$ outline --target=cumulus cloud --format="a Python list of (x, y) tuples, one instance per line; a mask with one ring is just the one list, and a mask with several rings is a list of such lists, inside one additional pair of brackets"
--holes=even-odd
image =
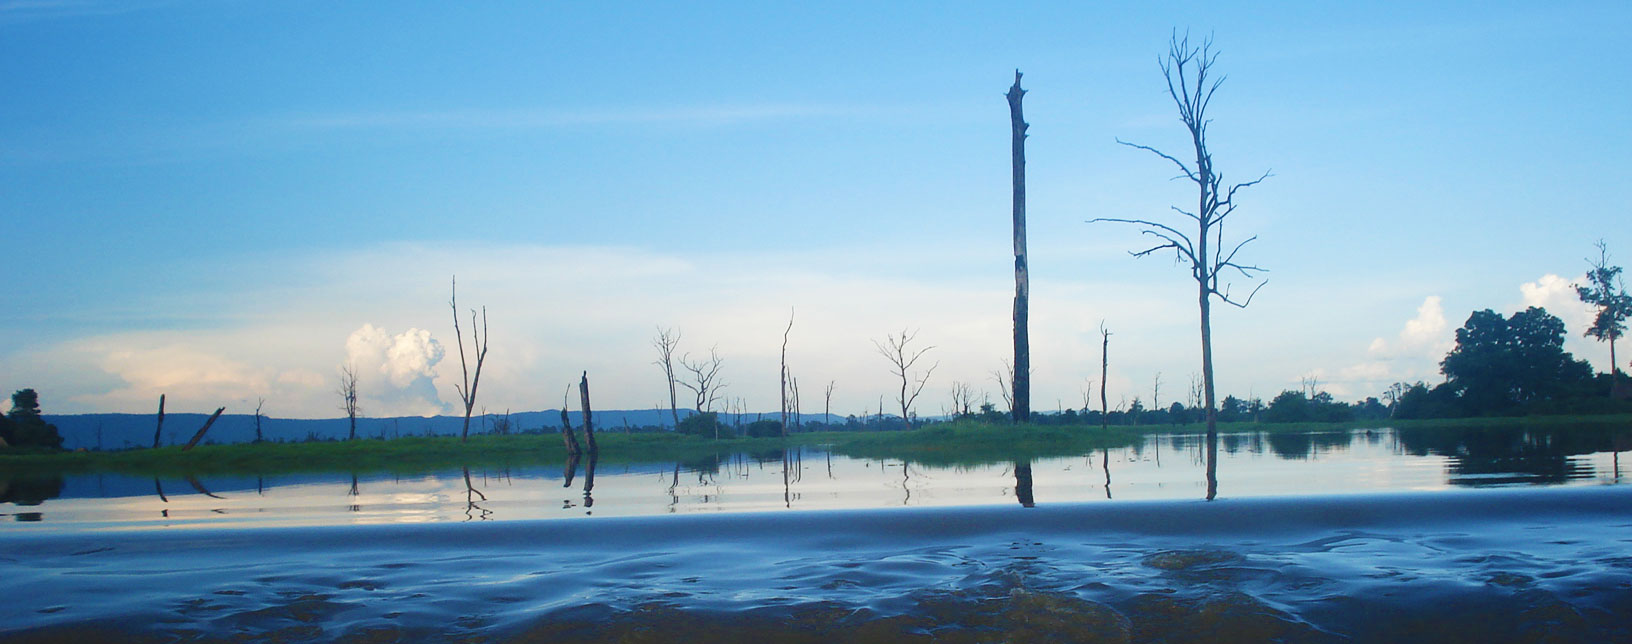
[(1375, 358), (1384, 360), (1406, 357), (1431, 357), (1437, 359), (1451, 349), (1454, 336), (1448, 330), (1448, 323), (1444, 313), (1442, 296), (1427, 296), (1417, 310), (1417, 315), (1406, 322), (1396, 338), (1390, 340), (1380, 337), (1374, 339), (1368, 347), (1368, 353)]
[(375, 415), (434, 415), (447, 409), (435, 390), (436, 366), (445, 355), (441, 345), (427, 330), (411, 328), (401, 333), (393, 334), (371, 324), (365, 324), (350, 334), (346, 341), (346, 363), (357, 370), (359, 400), (368, 413)]
[(1585, 283), (1586, 276), (1582, 275), (1570, 280), (1553, 274), (1547, 274), (1533, 282), (1521, 284), (1522, 304), (1521, 308), (1533, 306), (1544, 308), (1551, 314), (1565, 322), (1566, 332), (1565, 348), (1581, 358), (1594, 359), (1607, 362), (1607, 351), (1594, 351), (1593, 341), (1583, 338), (1584, 331), (1591, 326), (1596, 315), (1596, 309), (1580, 301), (1574, 287), (1575, 283)]

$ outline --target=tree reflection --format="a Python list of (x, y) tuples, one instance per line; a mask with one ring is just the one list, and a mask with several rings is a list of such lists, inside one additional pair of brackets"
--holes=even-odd
[(1632, 433), (1625, 430), (1604, 430), (1586, 427), (1571, 427), (1553, 431), (1515, 428), (1471, 427), (1429, 427), (1397, 430), (1396, 434), (1397, 448), (1404, 453), (1418, 456), (1435, 455), (1447, 457), (1447, 479), (1450, 484), (1464, 486), (1486, 486), (1516, 484), (1552, 484), (1588, 478), (1596, 475), (1591, 465), (1576, 457), (1595, 453), (1614, 452), (1612, 477), (1618, 477), (1618, 449), (1632, 442)]
[(1033, 491), (1033, 481), (1032, 462), (1028, 461), (1014, 461), (1013, 466), (1016, 482), (1016, 496), (1019, 503), (1022, 507), (1029, 508), (1035, 507)]
[(467, 501), (465, 513), (466, 521), (476, 519), (489, 520), (492, 511), (483, 508), (476, 503), (479, 496), (481, 502), (487, 502), (485, 494), (475, 488), (472, 482), (468, 466), (463, 466), (462, 470), (465, 484), (467, 488)]
[(1206, 500), (1211, 501), (1216, 498), (1218, 485), (1217, 476), (1217, 462), (1219, 438), (1217, 432), (1209, 432), (1207, 436), (1206, 455), (1206, 477), (1207, 489)]

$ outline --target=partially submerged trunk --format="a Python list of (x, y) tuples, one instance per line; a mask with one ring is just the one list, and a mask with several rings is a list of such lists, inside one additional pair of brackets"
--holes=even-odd
[(161, 442), (162, 426), (164, 421), (165, 395), (161, 394), (158, 410), (157, 421), (153, 443), (153, 448), (158, 448)]
[(587, 378), (587, 370), (582, 375), (580, 386), (582, 418), (588, 451), (592, 456), (598, 453), (598, 449), (593, 428), (589, 384)]
[(213, 424), (221, 415), (224, 411), (225, 407), (219, 407), (183, 448), (183, 452), (190, 450), (199, 443)]

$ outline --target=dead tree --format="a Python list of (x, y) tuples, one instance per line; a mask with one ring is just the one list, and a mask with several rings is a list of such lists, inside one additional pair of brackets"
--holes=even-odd
[(158, 408), (156, 428), (153, 443), (153, 448), (157, 449), (160, 445), (165, 412), (165, 394), (161, 394)]
[(1212, 51), (1210, 38), (1197, 47), (1174, 34), (1166, 57), (1158, 61), (1167, 83), (1168, 91), (1190, 136), (1195, 158), (1193, 165), (1149, 146), (1117, 140), (1124, 145), (1150, 152), (1174, 164), (1198, 189), (1198, 200), (1194, 211), (1170, 207), (1196, 224), (1194, 238), (1172, 226), (1144, 219), (1098, 218), (1090, 221), (1130, 224), (1141, 228), (1141, 233), (1160, 240), (1155, 246), (1129, 253), (1138, 258), (1169, 249), (1188, 265), (1197, 284), (1207, 435), (1215, 437), (1217, 417), (1211, 331), (1211, 305), (1213, 299), (1244, 309), (1266, 282), (1259, 282), (1243, 301), (1231, 298), (1228, 282), (1220, 288), (1220, 273), (1235, 271), (1247, 280), (1255, 280), (1265, 269), (1235, 261), (1240, 249), (1256, 239), (1254, 235), (1226, 249), (1222, 226), (1236, 208), (1235, 197), (1239, 190), (1256, 185), (1270, 176), (1268, 172), (1251, 181), (1225, 187), (1222, 174), (1215, 170), (1205, 136), (1210, 122), (1205, 112), (1224, 77), (1212, 77), (1217, 54)]
[(959, 416), (970, 416), (973, 403), (974, 393), (973, 389), (967, 384), (960, 381), (955, 381), (952, 385), (951, 391), (952, 401), (952, 410), (954, 415)]
[(584, 371), (579, 385), (581, 400), (582, 419), (584, 428), (587, 449), (592, 458), (598, 453), (598, 447), (593, 430), (589, 383), (587, 379), (587, 371)]
[(258, 398), (258, 401), (254, 416), (255, 424), (255, 443), (259, 443), (263, 442), (262, 425), (262, 408), (265, 402), (264, 398)]
[(658, 351), (659, 359), (652, 364), (660, 367), (665, 374), (671, 407), (671, 415), (676, 428), (680, 427), (677, 406), (677, 395), (673, 353), (681, 338), (681, 334), (678, 330), (658, 328), (658, 337), (653, 339), (653, 345)]
[(578, 442), (571, 424), (568, 411), (570, 395), (572, 385), (569, 383), (564, 393), (563, 404), (560, 411), (562, 424), (562, 430), (565, 446), (569, 454), (576, 458), (582, 451)]
[(790, 307), (790, 319), (784, 333), (781, 351), (780, 375), (781, 383), (780, 387), (781, 397), (781, 433), (784, 438), (788, 433), (789, 408), (788, 401), (788, 381), (789, 373), (786, 361), (786, 350), (789, 336), (794, 320), (794, 312)]
[(1025, 91), (1020, 87), (1021, 73), (1017, 68), (1014, 83), (1006, 94), (1011, 116), (1012, 184), (1013, 188), (1013, 229), (1015, 264), (1015, 296), (1013, 306), (1013, 333), (1014, 355), (1012, 378), (1012, 415), (1015, 422), (1029, 422), (1030, 398), (1029, 324), (1029, 279), (1026, 240), (1025, 193), (1025, 168), (1024, 145), (1028, 125), (1023, 121), (1022, 100)]
[(190, 450), (198, 444), (224, 411), (225, 407), (219, 407), (207, 420), (186, 445), (182, 449), (183, 452)]
[(690, 373), (692, 382), (681, 381), (677, 384), (688, 389), (694, 394), (696, 412), (701, 413), (709, 411), (713, 403), (720, 399), (719, 391), (727, 386), (719, 377), (723, 359), (718, 356), (716, 348), (711, 346), (708, 360), (695, 362), (689, 361), (689, 355), (683, 355), (678, 361), (683, 369)]
[(1102, 373), (1100, 381), (1100, 394), (1102, 426), (1102, 431), (1108, 430), (1108, 402), (1106, 392), (1106, 386), (1108, 375), (1108, 340), (1111, 334), (1102, 319), (1100, 327), (1100, 333), (1102, 337)]
[[(902, 417), (908, 429), (911, 428), (910, 408), (923, 389), (933, 371), (938, 366), (938, 362), (932, 365), (918, 377), (911, 369), (925, 354), (936, 347), (930, 346), (914, 350), (910, 346), (917, 332), (904, 329), (900, 336), (887, 334), (884, 344), (874, 340), (875, 347), (891, 364), (892, 372), (902, 379), (898, 401), (901, 405)], [(882, 415), (882, 401), (879, 411)]]
[(473, 350), (476, 354), (474, 374), (469, 367), (459, 325), (459, 319), (456, 298), (456, 278), (454, 278), (450, 303), (453, 313), (455, 333), (460, 354), (463, 383), (455, 383), (456, 390), (460, 397), (464, 407), (464, 412), (461, 441), (468, 441), (469, 422), (475, 404), (480, 375), (488, 348), (488, 334), (485, 306), (481, 308), (481, 324), (479, 335), (476, 325), (476, 309), (471, 310), (472, 320)]
[(341, 395), (343, 402), (341, 409), (346, 412), (349, 422), (349, 431), (348, 440), (356, 440), (356, 421), (359, 411), (357, 389), (357, 377), (355, 367), (348, 364), (341, 367), (340, 386), (337, 392)]
[(990, 372), (992, 377), (999, 386), (999, 393), (1006, 406), (1010, 409), (1011, 413), (1014, 409), (1014, 401), (1011, 384), (1013, 375), (1013, 365), (1006, 358), (1002, 362), (1004, 366), (1003, 370), (994, 370)]
[(831, 425), (831, 417), (830, 413), (832, 392), (833, 393), (836, 381), (831, 380), (825, 389), (824, 399), (824, 425)]
[(1153, 384), (1152, 411), (1160, 411), (1161, 407), (1159, 398), (1162, 381), (1160, 372), (1156, 372), (1153, 379)]

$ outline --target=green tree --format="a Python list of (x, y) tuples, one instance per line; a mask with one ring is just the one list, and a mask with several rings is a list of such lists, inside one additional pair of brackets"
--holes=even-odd
[(60, 449), (63, 440), (55, 426), (44, 421), (41, 415), (38, 394), (33, 388), (25, 388), (14, 393), (12, 397), (12, 408), (7, 415), (7, 423), (0, 425), (0, 438), (4, 439), (6, 445), (15, 448), (34, 448)]
[(1515, 412), (1525, 405), (1557, 398), (1591, 377), (1591, 368), (1563, 350), (1565, 329), (1562, 321), (1539, 307), (1531, 307), (1506, 318), (1488, 309), (1474, 312), (1456, 333), (1456, 345), (1440, 364), (1450, 390), (1456, 395), (1464, 412), (1470, 415), (1490, 415)]
[(1601, 251), (1597, 261), (1587, 260), (1592, 267), (1587, 276), (1589, 285), (1574, 285), (1579, 298), (1582, 302), (1599, 308), (1593, 324), (1583, 334), (1609, 344), (1611, 369), (1611, 397), (1619, 393), (1620, 385), (1615, 347), (1615, 340), (1625, 333), (1626, 328), (1623, 321), (1632, 316), (1632, 295), (1627, 294), (1624, 285), (1620, 278), (1622, 267), (1609, 265), (1606, 242), (1599, 240), (1596, 247)]

